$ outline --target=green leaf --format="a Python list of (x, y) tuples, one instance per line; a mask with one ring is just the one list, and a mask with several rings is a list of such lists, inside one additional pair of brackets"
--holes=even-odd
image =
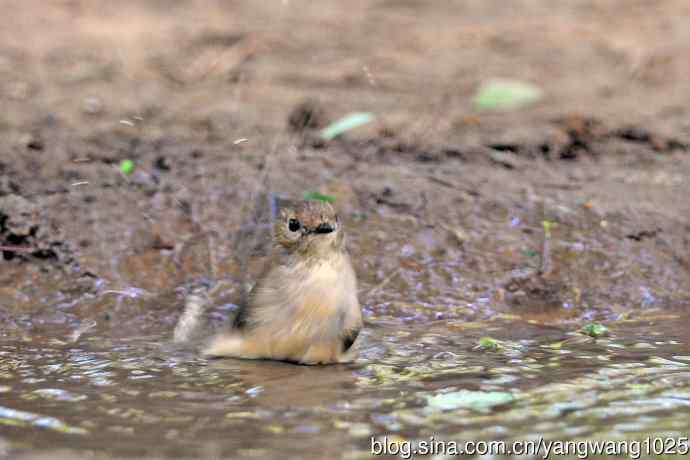
[(345, 132), (369, 123), (375, 118), (371, 113), (363, 112), (353, 112), (329, 125), (320, 131), (320, 137), (326, 140), (330, 140)]
[(426, 396), (428, 407), (432, 409), (441, 410), (453, 410), (461, 408), (465, 408), (482, 412), (488, 412), (491, 408), (509, 403), (516, 400), (512, 393), (495, 391), (487, 392), (479, 391), (461, 390), (456, 392), (442, 393), (431, 396)]
[(134, 170), (135, 168), (135, 164), (133, 160), (129, 159), (125, 159), (120, 162), (120, 170), (123, 174), (127, 175), (131, 174)]
[(486, 351), (498, 351), (503, 348), (503, 347), (499, 341), (493, 338), (489, 337), (483, 337), (479, 339), (478, 344), (476, 348)]
[(332, 202), (336, 201), (336, 197), (331, 195), (324, 194), (317, 192), (304, 192), (303, 197), (304, 200), (316, 200), (321, 201)]
[(508, 110), (515, 109), (529, 105), (541, 99), (542, 95), (541, 89), (529, 83), (513, 80), (494, 79), (489, 81), (482, 85), (474, 97), (473, 104), (476, 110)]
[(596, 323), (591, 323), (584, 326), (581, 330), (581, 332), (592, 337), (599, 337), (608, 334), (608, 328), (604, 325)]

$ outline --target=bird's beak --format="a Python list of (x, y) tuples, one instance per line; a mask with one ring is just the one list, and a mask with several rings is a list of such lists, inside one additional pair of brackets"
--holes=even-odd
[(313, 231), (318, 234), (323, 234), (330, 233), (334, 231), (335, 231), (335, 227), (333, 224), (327, 223), (322, 223)]

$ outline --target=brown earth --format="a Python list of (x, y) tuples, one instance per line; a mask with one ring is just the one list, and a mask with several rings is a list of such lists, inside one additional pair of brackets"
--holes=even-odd
[[(642, 304), (684, 305), (688, 299), (690, 128), (685, 101), (689, 100), (690, 7), (683, 1), (568, 2), (568, 6), (498, 1), (423, 3), (406, 1), (284, 2), (6, 2), (0, 33), (0, 184), (1, 304), (5, 311), (36, 307), (36, 297), (53, 303), (78, 286), (89, 289), (133, 286), (156, 292), (174, 289), (194, 277), (222, 278), (233, 271), (232, 241), (249, 194), (254, 191), (266, 161), (271, 190), (294, 197), (312, 189), (335, 195), (349, 225), (353, 249), (364, 286), (379, 284), (398, 264), (414, 273), (419, 256), (456, 263), (463, 287), (518, 305), (538, 298), (561, 309), (564, 304), (607, 309)], [(492, 76), (528, 80), (543, 88), (546, 97), (529, 109), (499, 113), (474, 112), (470, 101), (479, 84)], [(378, 121), (330, 143), (314, 141), (313, 130), (355, 109), (374, 112)], [(543, 220), (555, 221), (547, 260), (543, 261)], [(415, 283), (400, 278), (394, 298), (405, 298)], [(134, 159), (137, 171), (127, 177), (117, 169), (121, 160)], [(538, 275), (545, 262), (550, 276)]]

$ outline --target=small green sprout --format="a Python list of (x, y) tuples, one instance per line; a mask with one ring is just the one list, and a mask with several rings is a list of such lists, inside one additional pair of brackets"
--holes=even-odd
[(500, 351), (503, 347), (499, 341), (493, 338), (486, 336), (488, 337), (483, 337), (479, 339), (478, 344), (475, 348), (480, 350), (487, 351)]
[(550, 234), (551, 230), (557, 227), (559, 225), (555, 222), (553, 222), (548, 220), (544, 220), (543, 219), (542, 224), (545, 234)]
[(130, 175), (134, 170), (135, 168), (135, 164), (133, 160), (129, 159), (125, 159), (120, 162), (120, 163), (119, 167), (121, 172), (126, 175)]
[(597, 323), (590, 323), (582, 327), (581, 332), (591, 337), (600, 337), (608, 334), (608, 329), (605, 325)]
[(336, 201), (336, 197), (331, 195), (324, 194), (317, 192), (312, 192), (314, 191), (310, 192), (304, 192), (303, 197), (304, 200), (315, 200), (329, 202), (334, 202)]

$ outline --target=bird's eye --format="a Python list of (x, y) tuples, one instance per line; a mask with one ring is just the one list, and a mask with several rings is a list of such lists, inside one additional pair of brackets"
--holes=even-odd
[(288, 228), (291, 232), (295, 232), (299, 231), (301, 227), (301, 223), (297, 219), (291, 218), (288, 222)]

